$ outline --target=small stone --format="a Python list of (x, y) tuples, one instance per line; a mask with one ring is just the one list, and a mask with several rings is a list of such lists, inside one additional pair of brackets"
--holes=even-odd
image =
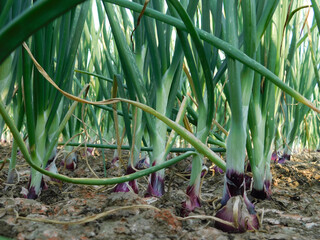
[(269, 237), (271, 238), (269, 239), (280, 240), (284, 240), (288, 239), (288, 235), (280, 233), (278, 233)]
[(88, 238), (96, 236), (95, 232), (93, 231), (89, 231), (91, 232), (86, 232), (86, 237), (88, 237)]
[(306, 223), (305, 225), (307, 229), (310, 229), (317, 226), (319, 224), (312, 222), (314, 223)]

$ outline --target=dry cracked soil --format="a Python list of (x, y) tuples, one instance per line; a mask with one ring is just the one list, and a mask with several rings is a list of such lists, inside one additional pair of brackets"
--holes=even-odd
[[(223, 175), (210, 170), (203, 179), (201, 194), (201, 202), (202, 206), (189, 216), (201, 215), (203, 219), (192, 218), (188, 219), (180, 218), (181, 203), (186, 197), (185, 193), (188, 182), (183, 172), (191, 161), (187, 159), (166, 170), (165, 188), (166, 192), (162, 198), (144, 198), (147, 185), (147, 178), (142, 178), (138, 180), (140, 191), (138, 195), (130, 192), (126, 193), (113, 193), (114, 186), (90, 186), (48, 181), (48, 189), (43, 191), (38, 199), (34, 200), (26, 199), (22, 196), (21, 191), (23, 187), (27, 187), (29, 176), (29, 168), (22, 156), (18, 156), (17, 175), (14, 184), (7, 185), (8, 163), (2, 164), (0, 174), (0, 236), (21, 240), (26, 239), (30, 240), (87, 239), (189, 239), (279, 239), (320, 239), (320, 152), (304, 152), (296, 154), (288, 161), (283, 164), (273, 163), (271, 167), (273, 176), (272, 199), (263, 201), (255, 199), (251, 199), (255, 204), (261, 225), (258, 231), (239, 234), (228, 234), (215, 228), (213, 220), (204, 217), (213, 216), (219, 207), (223, 185)], [(94, 155), (85, 158), (83, 149), (77, 152), (79, 159), (77, 169), (73, 171), (69, 171), (60, 167), (59, 172), (72, 177), (94, 177), (94, 174), (103, 178), (103, 165), (99, 151), (94, 151)], [(123, 170), (112, 167), (109, 163), (113, 156), (111, 149), (106, 155), (107, 159), (107, 177), (120, 176)], [(0, 149), (0, 160), (10, 157), (11, 148), (9, 144), (1, 144)], [(123, 151), (124, 160), (128, 153)], [(60, 166), (61, 157), (56, 162)], [(207, 162), (209, 170), (211, 164)]]

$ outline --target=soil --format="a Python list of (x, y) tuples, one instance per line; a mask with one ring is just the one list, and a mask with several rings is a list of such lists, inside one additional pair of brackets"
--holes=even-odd
[[(189, 181), (182, 177), (182, 169), (186, 169), (191, 160), (185, 160), (166, 170), (166, 194), (161, 198), (145, 198), (144, 194), (147, 186), (147, 178), (142, 178), (138, 180), (140, 190), (138, 195), (130, 192), (126, 193), (113, 193), (114, 186), (93, 186), (77, 185), (52, 181), (48, 181), (48, 189), (42, 192), (39, 198), (35, 200), (25, 199), (21, 193), (22, 188), (28, 185), (29, 167), (20, 155), (17, 165), (18, 177), (13, 185), (6, 184), (9, 163), (4, 164), (0, 174), (0, 236), (15, 239), (83, 239), (222, 239), (320, 239), (320, 152), (303, 152), (293, 156), (290, 160), (282, 164), (272, 163), (273, 182), (272, 191), (272, 199), (263, 201), (251, 198), (255, 205), (262, 225), (258, 231), (239, 234), (228, 234), (215, 228), (213, 220), (207, 219), (180, 219), (181, 202), (185, 200), (185, 192)], [(201, 199), (202, 206), (189, 215), (214, 216), (219, 207), (223, 186), (223, 175), (209, 171), (203, 179)], [(83, 156), (83, 149), (78, 152), (79, 159), (77, 169), (71, 172), (60, 167), (59, 172), (72, 177), (94, 177), (89, 165), (98, 177), (103, 177), (103, 164), (99, 152), (95, 151), (93, 156), (88, 156), (88, 164)], [(113, 156), (113, 151), (109, 150), (107, 154), (108, 163), (107, 168), (108, 177), (121, 175), (121, 171), (111, 167), (110, 162)], [(10, 157), (10, 144), (0, 144), (0, 160)], [(60, 166), (60, 158), (56, 164)], [(211, 164), (207, 162), (209, 169)], [(127, 152), (121, 153), (126, 156)]]

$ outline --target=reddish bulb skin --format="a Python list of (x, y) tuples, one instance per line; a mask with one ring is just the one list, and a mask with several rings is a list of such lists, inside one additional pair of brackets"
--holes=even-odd
[[(114, 192), (128, 192), (131, 190), (128, 186), (128, 184), (137, 195), (139, 192), (138, 183), (137, 185), (137, 180), (130, 180), (132, 181), (117, 184), (116, 188), (115, 186)], [(137, 164), (135, 166), (136, 169), (145, 169), (149, 167), (149, 162), (148, 158), (144, 158), (140, 160), (139, 160)], [(126, 173), (126, 175), (131, 174), (137, 172), (130, 166), (128, 166)], [(119, 164), (118, 165), (119, 158), (117, 157), (115, 157), (112, 161), (113, 166), (118, 166)]]
[(278, 163), (281, 164), (285, 163), (286, 161), (290, 161), (291, 157), (291, 155), (289, 154), (284, 154), (279, 158)]
[(140, 160), (138, 162), (135, 166), (135, 168), (141, 170), (141, 169), (145, 169), (150, 167), (149, 159), (150, 158), (147, 157), (143, 158)]
[(264, 189), (262, 190), (257, 190), (253, 188), (251, 192), (251, 196), (253, 196), (254, 197), (262, 200), (271, 199), (272, 192), (271, 191), (271, 184), (269, 180), (265, 180), (264, 183)]
[(117, 156), (113, 158), (111, 162), (111, 166), (112, 168), (117, 167), (119, 167), (119, 157)]
[(224, 172), (222, 169), (217, 166), (214, 166), (214, 169), (215, 173), (223, 174)]
[(227, 192), (223, 197), (221, 203), (222, 205), (226, 205), (227, 201), (231, 198), (230, 197), (241, 195), (242, 197), (245, 191), (244, 173), (238, 173), (233, 170), (227, 170), (226, 175), (227, 188)]
[(68, 157), (68, 159), (63, 160), (60, 165), (64, 167), (65, 166), (67, 167), (65, 168), (72, 171), (76, 169), (77, 163), (76, 165), (77, 161), (77, 156), (75, 155), (71, 155), (73, 156)]
[[(221, 202), (223, 206), (216, 214), (215, 216), (221, 219), (232, 223), (238, 221), (238, 227), (233, 227), (222, 223), (217, 221), (215, 223), (215, 227), (223, 231), (231, 233), (240, 233), (244, 232), (248, 230), (255, 230), (259, 228), (259, 222), (257, 218), (254, 206), (247, 197), (246, 192), (245, 175), (232, 170), (227, 170), (226, 175), (226, 190)], [(238, 209), (238, 219), (236, 220), (234, 218), (234, 209)], [(237, 208), (235, 208), (234, 204), (238, 204)]]
[(237, 205), (238, 215), (237, 213), (238, 218), (234, 220), (234, 215), (233, 213), (234, 209), (234, 205), (236, 201), (236, 197), (233, 197), (229, 199), (228, 203), (217, 212), (215, 216), (216, 217), (229, 222), (232, 223), (238, 222), (238, 226), (236, 227), (230, 226), (225, 224), (218, 221), (215, 222), (215, 227), (225, 232), (232, 233), (241, 233), (252, 230), (257, 230), (259, 227), (259, 222), (257, 217), (256, 214), (251, 214), (247, 207), (247, 204), (244, 198), (237, 196), (239, 198), (238, 207)]
[[(147, 191), (145, 195), (145, 197), (161, 197), (164, 193), (164, 178), (161, 177), (158, 172), (155, 172), (151, 174), (148, 185)], [(152, 166), (156, 166), (156, 162), (153, 162)]]
[[(127, 192), (132, 191), (130, 190), (132, 189), (135, 194), (138, 194), (139, 193), (138, 186), (136, 180), (132, 180), (132, 181), (117, 184), (117, 185), (114, 190), (114, 192)], [(131, 189), (128, 187), (127, 183), (132, 188)]]
[(87, 150), (88, 153), (93, 156), (93, 152), (94, 148), (92, 148), (88, 147)]
[(28, 187), (28, 191), (27, 195), (24, 196), (28, 199), (37, 199), (39, 195), (39, 193), (43, 190), (46, 190), (48, 188), (47, 185), (44, 180), (42, 176), (40, 187), (40, 191), (38, 194), (36, 191), (34, 186), (31, 187), (30, 185), (31, 183), (31, 176), (32, 178), (31, 174), (30, 177)]
[[(117, 185), (114, 190), (114, 192), (129, 192), (130, 190), (130, 189), (127, 184), (131, 187), (134, 192), (134, 193), (138, 194), (139, 192), (138, 185), (136, 179), (132, 180), (131, 181), (117, 184)], [(126, 174), (127, 175), (135, 172), (135, 171), (130, 165), (127, 169)]]
[(277, 162), (279, 158), (278, 154), (275, 150), (272, 154), (271, 159), (271, 161)]
[(182, 206), (181, 211), (180, 213), (181, 217), (186, 217), (197, 208), (201, 207), (200, 199), (196, 191), (194, 186), (188, 186), (187, 189), (186, 193), (188, 198), (186, 201), (182, 202)]
[(161, 197), (164, 193), (164, 179), (161, 177), (156, 173), (152, 173), (151, 175), (151, 179), (149, 183), (148, 182), (148, 187), (147, 191), (145, 195), (145, 197)]
[(65, 165), (66, 169), (67, 169), (72, 171), (76, 169), (76, 166), (75, 162), (72, 162), (68, 164), (65, 164), (65, 162), (63, 160), (60, 165), (64, 167)]

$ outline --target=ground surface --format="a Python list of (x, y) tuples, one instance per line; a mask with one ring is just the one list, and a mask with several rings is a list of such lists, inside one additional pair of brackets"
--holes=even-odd
[[(16, 239), (177, 239), (311, 239), (320, 239), (320, 153), (311, 153), (305, 152), (293, 156), (292, 160), (282, 165), (278, 164), (272, 164), (273, 180), (273, 195), (270, 201), (258, 201), (253, 199), (262, 224), (259, 231), (240, 234), (227, 234), (215, 228), (213, 221), (195, 219), (183, 220), (178, 218), (182, 201), (185, 201), (185, 192), (188, 181), (180, 177), (181, 169), (185, 168), (188, 162), (184, 162), (167, 170), (166, 185), (166, 194), (160, 199), (143, 197), (146, 187), (146, 178), (139, 180), (140, 195), (129, 193), (112, 193), (112, 186), (80, 186), (64, 183), (49, 182), (49, 187), (36, 201), (23, 198), (20, 192), (22, 188), (27, 186), (29, 169), (21, 156), (18, 162), (19, 181), (14, 185), (6, 186), (8, 164), (5, 164), (0, 172), (0, 236)], [(202, 187), (202, 207), (191, 215), (200, 215), (213, 216), (217, 210), (222, 193), (223, 181), (223, 175), (208, 173), (204, 179)], [(84, 158), (80, 159), (77, 170), (71, 172), (60, 168), (60, 173), (66, 174), (73, 177), (94, 177), (88, 166), (92, 168), (98, 176), (103, 176), (102, 164), (100, 156), (90, 156), (87, 164)], [(10, 156), (10, 146), (2, 144), (0, 148), (0, 160)], [(109, 168), (107, 173), (115, 175), (118, 171)], [(109, 152), (107, 156), (108, 160), (112, 159), (113, 153)]]

